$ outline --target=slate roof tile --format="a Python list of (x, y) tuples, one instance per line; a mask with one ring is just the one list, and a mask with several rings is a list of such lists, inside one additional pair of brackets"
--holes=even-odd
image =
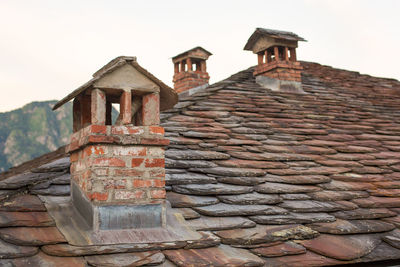
[(85, 261), (92, 266), (115, 266), (128, 267), (132, 266), (153, 265), (160, 264), (164, 262), (165, 258), (163, 254), (159, 251), (150, 251), (148, 252), (124, 253), (103, 255), (85, 256)]
[(190, 250), (170, 250), (164, 252), (167, 258), (178, 266), (186, 267), (187, 266), (256, 266), (264, 266), (264, 261), (260, 258), (244, 249), (239, 249), (224, 245), (220, 245), (219, 247), (208, 248), (204, 249)]
[(384, 232), (393, 230), (396, 227), (392, 224), (378, 220), (347, 220), (337, 219), (333, 222), (323, 223), (317, 223), (309, 224), (308, 226), (317, 231), (321, 233), (327, 233), (340, 235), (343, 234), (354, 234), (369, 233), (373, 233)]
[(360, 258), (365, 255), (369, 253), (377, 246), (381, 243), (380, 237), (375, 235), (348, 235), (344, 236), (334, 235), (321, 234), (321, 235), (311, 240), (300, 241), (300, 243), (308, 249), (321, 255), (325, 256), (339, 260), (352, 260)]
[[(69, 193), (70, 176), (68, 172), (69, 161), (63, 150), (43, 156), (0, 175), (0, 231), (7, 242), (0, 238), (0, 249), (9, 259), (1, 259), (0, 265), (49, 263), (58, 264), (62, 258), (68, 265), (111, 263), (143, 264), (155, 254), (152, 264), (171, 266), (202, 262), (215, 265), (316, 266), (394, 259), (400, 259), (397, 230), (392, 230), (400, 226), (400, 123), (399, 99), (400, 85), (398, 81), (373, 77), (307, 62), (301, 62), (304, 69), (302, 76), (303, 94), (279, 92), (263, 88), (254, 82), (253, 67), (240, 72), (191, 96), (182, 97), (175, 108), (162, 112), (162, 123), (171, 142), (166, 151), (167, 197), (173, 207), (172, 212), (180, 212), (186, 218), (188, 226), (200, 231), (203, 238), (193, 243), (177, 242), (166, 244), (127, 244), (102, 246), (76, 247), (66, 243), (48, 244), (65, 241), (55, 233), (54, 223), (39, 199), (57, 201)], [(291, 240), (310, 238), (308, 249), (300, 248), (292, 250)], [(276, 209), (284, 214), (266, 215), (262, 213)], [(8, 243), (30, 244), (26, 247)], [(211, 252), (219, 257), (211, 259)], [(302, 254), (288, 255), (295, 251)], [(232, 245), (220, 245), (221, 241)], [(231, 246), (242, 247), (238, 251)]]
[(247, 228), (256, 226), (256, 223), (246, 218), (237, 216), (233, 217), (214, 217), (202, 216), (199, 218), (188, 221), (188, 223), (193, 229), (203, 231), (211, 231), (231, 229), (238, 228)]
[(66, 242), (66, 240), (62, 234), (58, 230), (56, 227), (11, 227), (7, 228), (0, 228), (0, 238), (7, 242), (18, 245), (29, 246), (38, 245), (53, 244)]
[(302, 246), (293, 242), (289, 241), (281, 244), (273, 245), (273, 246), (251, 249), (251, 251), (257, 255), (265, 257), (276, 257), (288, 255), (296, 255), (306, 253), (306, 249)]

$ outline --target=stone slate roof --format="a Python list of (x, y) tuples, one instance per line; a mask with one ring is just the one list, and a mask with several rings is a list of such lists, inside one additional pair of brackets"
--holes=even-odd
[(194, 243), (179, 243), (77, 247), (69, 245), (56, 227), (41, 200), (41, 196), (52, 196), (54, 201), (69, 195), (69, 160), (59, 153), (51, 158), (42, 157), (35, 168), (33, 161), (24, 168), (14, 169), (0, 177), (0, 265), (67, 266), (139, 266), (143, 265), (174, 266), (320, 266), (390, 260), (387, 265), (399, 263), (400, 251), (400, 81), (372, 77), (313, 63), (302, 62), (304, 69), (302, 79), (304, 94), (273, 92), (256, 84), (252, 74), (253, 68), (240, 72), (193, 95), (182, 98), (174, 109), (163, 113), (163, 125), (171, 142), (166, 153), (167, 183), (167, 197), (175, 211), (182, 213), (190, 226), (201, 232), (204, 238)]

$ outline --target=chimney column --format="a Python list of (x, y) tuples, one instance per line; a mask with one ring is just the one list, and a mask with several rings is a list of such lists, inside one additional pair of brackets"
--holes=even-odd
[(278, 46), (275, 46), (274, 49), (275, 62), (276, 60), (277, 62), (280, 61), (279, 56), (279, 50)]
[(284, 57), (287, 62), (289, 59), (289, 52), (288, 47), (285, 46), (284, 49)]
[(263, 63), (264, 59), (264, 55), (262, 52), (258, 54), (258, 65), (262, 65), (264, 62)]
[(290, 48), (290, 61), (295, 62), (297, 61), (296, 52), (295, 48)]

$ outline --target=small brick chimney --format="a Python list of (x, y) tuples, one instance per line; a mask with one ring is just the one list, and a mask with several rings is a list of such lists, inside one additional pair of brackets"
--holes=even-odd
[[(166, 220), (164, 148), (169, 142), (164, 136), (164, 128), (159, 126), (160, 106), (162, 109), (171, 108), (177, 101), (177, 96), (175, 92), (140, 66), (134, 57), (118, 57), (94, 74), (94, 78), (56, 104), (55, 109), (73, 98), (73, 133), (67, 150), (70, 154), (71, 166), (71, 199), (74, 207), (93, 231), (104, 230), (161, 227), (165, 226)], [(118, 103), (120, 107), (120, 114), (116, 121), (116, 125), (112, 125), (111, 111), (113, 103)]]
[(258, 58), (258, 63), (254, 71), (254, 75), (256, 78), (256, 82), (267, 88), (278, 91), (293, 91), (302, 92), (301, 83), (301, 75), (302, 67), (296, 56), (296, 49), (298, 46), (298, 41), (306, 41), (306, 40), (291, 32), (280, 31), (261, 28), (257, 28), (255, 32), (252, 34), (244, 48), (244, 50), (254, 51)]
[(198, 88), (203, 86), (207, 86), (210, 78), (207, 72), (206, 67), (206, 61), (212, 54), (206, 50), (201, 47), (196, 47), (192, 49), (178, 55), (172, 58), (174, 65), (174, 77), (173, 75), (174, 88), (177, 93), (181, 93), (189, 90), (190, 89)]

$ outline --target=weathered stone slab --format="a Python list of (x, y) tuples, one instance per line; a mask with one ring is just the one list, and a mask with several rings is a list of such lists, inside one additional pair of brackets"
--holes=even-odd
[(166, 180), (166, 184), (169, 185), (190, 184), (200, 184), (217, 183), (217, 180), (213, 177), (196, 173), (188, 172), (186, 173), (168, 174), (167, 173), (165, 178)]
[(149, 265), (161, 264), (165, 259), (164, 255), (159, 251), (151, 251), (147, 252), (126, 253), (103, 255), (85, 256), (85, 260), (92, 266), (121, 266), (121, 267)]
[(0, 228), (0, 237), (5, 241), (14, 244), (27, 246), (51, 244), (66, 242), (66, 240), (62, 234), (58, 230), (56, 227), (11, 227), (7, 228)]
[(368, 198), (365, 198), (355, 199), (351, 201), (355, 203), (359, 206), (363, 208), (395, 208), (400, 207), (400, 198), (386, 197), (376, 197), (372, 196)]
[[(347, 210), (350, 208), (335, 202), (325, 202), (309, 200), (298, 200), (294, 201), (286, 200), (284, 202), (279, 204), (279, 206), (284, 207), (282, 208), (288, 209), (294, 212), (329, 212), (341, 210)], [(354, 205), (353, 209), (354, 208), (358, 208)]]
[(262, 225), (258, 225), (254, 228), (238, 229), (218, 231), (215, 234), (221, 238), (222, 243), (226, 244), (235, 245), (251, 245), (271, 242), (280, 241), (284, 241), (294, 239), (306, 239), (313, 238), (319, 234), (310, 228), (306, 227), (302, 225), (269, 225), (270, 226)]
[(322, 201), (328, 201), (347, 200), (351, 200), (357, 198), (365, 198), (369, 196), (368, 192), (362, 191), (335, 191), (323, 190), (325, 191), (313, 192), (307, 194), (315, 200)]
[(375, 248), (372, 252), (366, 255), (358, 261), (363, 262), (381, 261), (385, 260), (400, 259), (400, 249), (395, 248), (385, 242), (383, 242)]
[(59, 173), (32, 173), (28, 172), (7, 178), (4, 180), (0, 181), (0, 189), (17, 189), (28, 185), (35, 184), (41, 181), (47, 180), (58, 176), (61, 174)]
[(214, 163), (210, 161), (202, 160), (176, 160), (168, 158), (165, 159), (165, 164), (166, 168), (181, 168), (185, 169), (192, 168), (200, 168), (217, 167), (217, 164)]
[(370, 190), (368, 191), (371, 196), (389, 197), (400, 197), (400, 189), (378, 189), (376, 190)]
[(174, 207), (173, 212), (181, 213), (183, 217), (187, 220), (199, 218), (201, 215), (192, 209), (190, 208), (175, 208)]
[(293, 194), (280, 194), (280, 197), (285, 200), (308, 200), (312, 198), (306, 194), (299, 193), (295, 193)]
[(392, 217), (397, 215), (397, 213), (391, 211), (385, 208), (379, 208), (365, 209), (359, 208), (361, 209), (357, 209), (349, 211), (338, 211), (331, 214), (337, 218), (349, 220), (360, 219), (374, 219), (381, 218)]
[(328, 176), (320, 175), (301, 175), (289, 176), (283, 175), (279, 176), (275, 175), (267, 175), (266, 177), (268, 182), (274, 182), (292, 184), (316, 184), (330, 182), (331, 180)]
[(70, 166), (70, 161), (69, 157), (63, 157), (65, 158), (58, 159), (49, 163), (43, 165), (39, 167), (32, 170), (34, 172), (60, 172), (68, 170)]
[(359, 182), (347, 182), (332, 180), (331, 182), (318, 185), (322, 188), (327, 190), (340, 191), (361, 191), (365, 190), (374, 189), (374, 185), (370, 184), (371, 183)]
[(310, 251), (305, 252), (307, 253), (297, 255), (293, 255), (282, 257), (278, 257), (268, 258), (268, 267), (294, 267), (315, 266), (326, 266), (343, 264), (343, 261), (336, 260), (319, 255)]
[(47, 212), (0, 212), (0, 227), (17, 226), (53, 226), (54, 222)]
[(341, 167), (327, 167), (324, 166), (320, 167), (299, 168), (279, 169), (272, 169), (268, 172), (276, 175), (306, 175), (330, 175), (334, 174), (343, 173), (350, 171), (352, 169)]
[(206, 138), (209, 139), (228, 139), (229, 137), (227, 134), (214, 132), (203, 132), (189, 131), (187, 132), (183, 132), (182, 135), (186, 137), (192, 137), (204, 139)]
[(340, 260), (352, 260), (360, 258), (369, 253), (377, 246), (382, 242), (379, 236), (370, 234), (366, 235), (346, 235), (344, 236), (323, 234), (311, 240), (299, 241), (299, 242), (308, 249), (321, 255)]
[[(0, 239), (0, 259), (7, 259), (23, 257), (28, 257), (36, 254), (38, 250), (38, 248), (37, 247), (25, 246), (19, 246), (12, 244), (6, 242)], [(0, 260), (0, 264), (1, 266), (1, 262)]]
[(343, 234), (352, 234), (373, 233), (384, 232), (393, 230), (396, 227), (392, 224), (388, 223), (378, 220), (346, 220), (338, 219), (334, 222), (322, 223), (317, 223), (309, 224), (308, 226), (317, 231), (321, 233), (338, 234), (338, 235)]
[[(81, 257), (56, 257), (48, 255), (40, 251), (40, 252), (33, 256), (29, 257), (19, 258), (11, 260), (8, 260), (9, 266), (50, 266), (66, 266), (83, 267), (87, 267), (86, 261)], [(0, 260), (0, 266), (2, 263)]]
[(230, 185), (218, 183), (216, 184), (201, 184), (179, 185), (174, 185), (172, 189), (176, 192), (185, 194), (206, 195), (224, 195), (249, 193), (253, 191), (253, 187), (247, 186)]
[(62, 185), (69, 185), (70, 183), (70, 178), (71, 178), (69, 173), (65, 173), (67, 174), (64, 174), (51, 180), (51, 184)]
[(209, 217), (203, 216), (199, 218), (187, 221), (188, 225), (192, 228), (196, 230), (210, 231), (223, 230), (239, 228), (247, 228), (256, 226), (256, 223), (246, 218), (240, 217)]
[(335, 221), (335, 217), (330, 215), (326, 213), (288, 213), (290, 214), (276, 215), (260, 215), (248, 217), (252, 220), (259, 224), (272, 224), (270, 225), (279, 224), (300, 224), (318, 222), (330, 222)]
[(106, 245), (100, 246), (96, 245), (92, 246), (73, 246), (65, 243), (59, 244), (49, 245), (45, 245), (41, 247), (42, 251), (49, 255), (65, 257), (83, 256), (92, 255), (97, 255), (118, 253), (139, 252), (154, 250), (175, 249), (182, 248), (188, 244), (184, 241), (177, 241), (179, 242), (157, 243), (153, 243), (149, 244), (145, 243), (131, 243), (112, 245)]
[(40, 199), (36, 196), (32, 195), (19, 195), (14, 197), (13, 197), (1, 203), (0, 204), (0, 211), (46, 211), (46, 209), (44, 205)]
[[(14, 195), (19, 192), (17, 192), (14, 190), (0, 190), (0, 201), (1, 201), (10, 197), (13, 195)], [(0, 206), (1, 208), (1, 203)]]
[(202, 238), (197, 240), (190, 241), (184, 248), (185, 249), (193, 249), (213, 247), (217, 246), (221, 244), (221, 242), (220, 238), (211, 232), (207, 231), (200, 231), (197, 233), (201, 234)]
[(274, 161), (268, 161), (252, 160), (234, 159), (232, 158), (228, 160), (218, 161), (217, 164), (223, 167), (228, 167), (247, 168), (268, 169), (275, 168), (279, 168), (279, 169), (283, 168), (287, 168), (289, 167), (285, 164), (280, 162)]
[(321, 188), (314, 186), (291, 185), (290, 184), (276, 183), (266, 182), (255, 187), (255, 191), (261, 193), (279, 193), (283, 194), (288, 193), (302, 193), (319, 191), (322, 189)]
[(201, 207), (193, 207), (196, 211), (204, 215), (211, 216), (238, 216), (259, 215), (282, 214), (286, 214), (287, 210), (279, 207), (267, 205), (234, 205), (223, 203), (219, 203), (213, 205)]
[(302, 254), (306, 253), (306, 249), (302, 246), (293, 242), (289, 241), (287, 242), (267, 247), (263, 247), (252, 249), (250, 250), (257, 255), (265, 257), (277, 257), (289, 255), (295, 255)]
[(70, 186), (68, 185), (51, 185), (50, 187), (42, 189), (34, 189), (30, 191), (32, 194), (43, 195), (65, 196), (71, 195), (70, 194)]
[(383, 218), (382, 220), (386, 222), (390, 223), (394, 225), (398, 228), (400, 228), (400, 216), (394, 216), (396, 217)]
[(210, 248), (201, 249), (191, 250), (193, 249), (185, 250), (169, 250), (163, 252), (168, 259), (178, 266), (186, 267), (187, 266), (205, 267), (206, 266), (264, 266), (264, 261), (260, 258), (244, 249), (234, 248), (229, 246), (223, 245), (219, 245), (221, 246)]
[(274, 204), (282, 202), (282, 198), (278, 196), (280, 195), (274, 194), (260, 194), (256, 192), (251, 193), (235, 195), (222, 195), (218, 196), (218, 199), (223, 202), (229, 204), (247, 205), (251, 205), (256, 204), (256, 205), (265, 204)]
[(167, 198), (170, 202), (172, 207), (175, 208), (183, 208), (194, 207), (205, 206), (215, 204), (216, 204), (220, 201), (217, 198), (209, 196), (197, 196), (180, 194), (173, 192), (167, 192)]
[(266, 181), (265, 176), (259, 177), (238, 177), (222, 176), (224, 177), (219, 177), (217, 178), (218, 182), (230, 184), (239, 185), (256, 185), (262, 183), (263, 183)]
[(253, 177), (264, 176), (267, 172), (261, 169), (240, 168), (217, 167), (213, 167), (215, 168), (193, 168), (189, 169), (190, 171), (206, 173), (207, 174), (211, 174), (223, 176), (246, 177)]
[(226, 159), (230, 158), (230, 155), (223, 153), (212, 151), (190, 150), (179, 150), (168, 149), (165, 153), (165, 157), (168, 158), (179, 160), (209, 160)]
[(241, 152), (229, 152), (230, 155), (237, 158), (241, 159), (250, 160), (255, 160), (276, 161), (283, 161), (281, 162), (290, 161), (303, 161), (312, 160), (312, 158), (308, 156), (304, 155), (285, 153), (263, 153)]
[(385, 242), (398, 249), (400, 249), (400, 230), (397, 229), (390, 232), (386, 235), (382, 237), (382, 241), (383, 239)]

